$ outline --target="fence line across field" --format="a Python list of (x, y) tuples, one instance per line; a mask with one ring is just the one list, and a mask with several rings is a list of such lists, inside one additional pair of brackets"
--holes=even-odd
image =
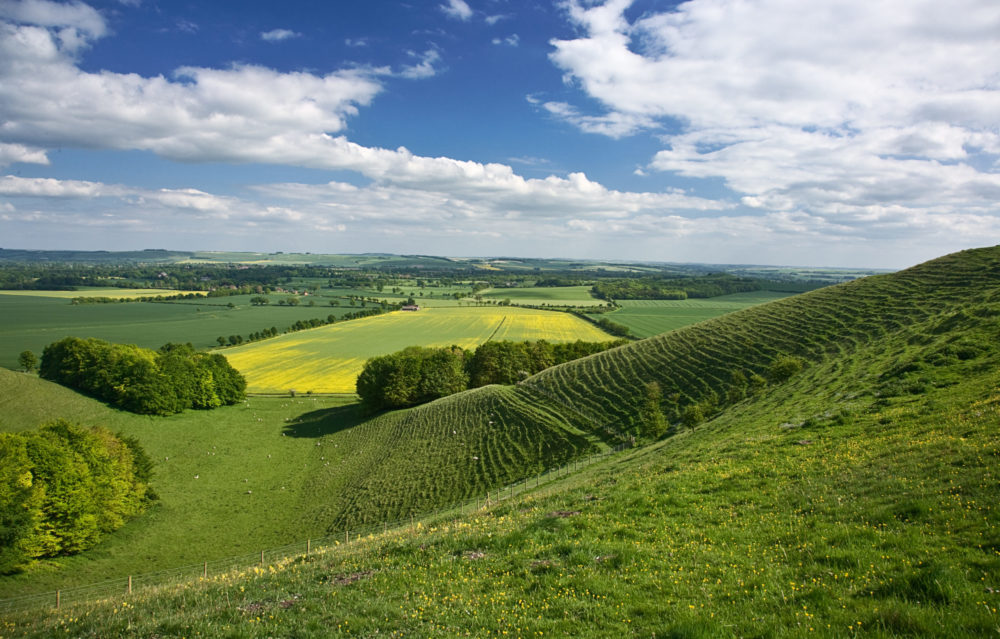
[(14, 613), (49, 607), (56, 609), (106, 599), (125, 597), (135, 592), (216, 577), (256, 567), (261, 567), (295, 557), (326, 551), (341, 544), (348, 544), (371, 535), (416, 528), (417, 524), (429, 519), (447, 514), (462, 516), (471, 505), (471, 512), (491, 506), (552, 480), (589, 465), (610, 455), (633, 447), (633, 442), (629, 441), (614, 447), (487, 492), (485, 496), (478, 496), (419, 515), (420, 519), (415, 515), (371, 525), (351, 528), (317, 539), (309, 539), (252, 553), (217, 559), (153, 572), (113, 579), (102, 582), (41, 593), (19, 596), (0, 600), (0, 613)]

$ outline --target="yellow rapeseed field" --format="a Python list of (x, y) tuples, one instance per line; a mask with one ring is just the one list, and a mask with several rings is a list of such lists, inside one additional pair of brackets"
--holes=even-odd
[(290, 334), (221, 351), (248, 380), (248, 391), (262, 393), (281, 392), (354, 393), (357, 376), (368, 358), (397, 351), (409, 346), (458, 346), (472, 348), (491, 339), (516, 341), (545, 339), (552, 342), (583, 341), (606, 341), (614, 338), (585, 321), (565, 313), (510, 307), (450, 307), (446, 308), (425, 308), (416, 312), (399, 311), (375, 317), (354, 320)]

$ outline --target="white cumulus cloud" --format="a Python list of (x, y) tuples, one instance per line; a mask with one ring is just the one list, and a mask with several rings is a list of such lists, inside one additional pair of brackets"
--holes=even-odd
[(658, 128), (664, 147), (646, 167), (694, 178), (724, 178), (728, 187), (742, 194), (744, 205), (772, 211), (806, 211), (833, 223), (872, 224), (891, 215), (919, 229), (929, 219), (996, 214), (1000, 183), (996, 160), (1000, 150), (1000, 5), (992, 0), (906, 0), (803, 3), (796, 0), (690, 0), (669, 11), (647, 13), (630, 21), (626, 14), (632, 0), (613, 0), (599, 4), (570, 0), (563, 4), (570, 21), (583, 32), (579, 38), (552, 41), (551, 59), (570, 82), (604, 107), (602, 114), (586, 115), (568, 103), (547, 103), (543, 108), (584, 130), (615, 137)]
[(473, 11), (464, 0), (448, 0), (448, 4), (440, 5), (440, 9), (448, 16), (454, 18), (464, 21), (468, 21), (473, 16)]
[(260, 37), (264, 40), (270, 42), (278, 42), (294, 38), (301, 37), (301, 33), (282, 28), (279, 28), (264, 32), (261, 32)]

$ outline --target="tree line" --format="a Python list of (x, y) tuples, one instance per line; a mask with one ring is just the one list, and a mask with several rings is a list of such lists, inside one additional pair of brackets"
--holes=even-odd
[(599, 343), (578, 341), (571, 343), (555, 344), (540, 340), (532, 342), (493, 341), (484, 343), (472, 351), (456, 346), (437, 348), (412, 346), (392, 354), (372, 358), (367, 361), (357, 380), (357, 392), (366, 408), (373, 411), (413, 406), (469, 389), (492, 384), (514, 384), (549, 367), (625, 344), (625, 339)]
[(45, 347), (39, 366), (40, 377), (87, 393), (134, 413), (164, 415), (176, 413), (188, 408), (205, 409), (234, 404), (244, 398), (246, 382), (242, 375), (232, 367), (223, 355), (197, 352), (191, 344), (166, 344), (157, 351), (133, 345), (117, 344), (94, 338), (67, 337)]
[(765, 290), (767, 282), (755, 278), (739, 277), (722, 273), (693, 277), (654, 277), (611, 279), (601, 280), (595, 283), (591, 289), (594, 296), (605, 300), (624, 299), (650, 299), (681, 300), (689, 298), (707, 298), (736, 293)]
[(128, 520), (144, 511), (156, 497), (149, 484), (152, 473), (152, 463), (135, 439), (115, 434), (103, 427), (88, 428), (60, 420), (43, 426), (37, 431), (0, 434), (0, 573), (9, 573), (22, 567), (33, 559), (75, 553), (93, 546), (105, 535), (123, 526)]
[[(346, 313), (338, 319), (335, 315), (331, 314), (324, 318), (316, 318), (305, 320), (298, 320), (283, 332), (288, 333), (333, 324), (338, 321), (346, 321), (383, 314), (390, 308), (397, 308), (397, 306), (379, 306)], [(219, 346), (233, 346), (275, 337), (281, 333), (275, 326), (249, 333), (245, 339), (243, 335), (218, 336), (216, 340)]]

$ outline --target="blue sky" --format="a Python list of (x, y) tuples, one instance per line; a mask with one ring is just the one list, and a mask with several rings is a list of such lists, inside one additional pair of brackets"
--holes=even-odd
[(683, 3), (620, 0), (536, 2), (500, 0), (328, 3), (0, 0), (0, 246), (13, 248), (170, 249), (505, 255), (900, 268), (953, 250), (1000, 243), (1000, 7), (995, 1), (859, 0), (693, 0)]

